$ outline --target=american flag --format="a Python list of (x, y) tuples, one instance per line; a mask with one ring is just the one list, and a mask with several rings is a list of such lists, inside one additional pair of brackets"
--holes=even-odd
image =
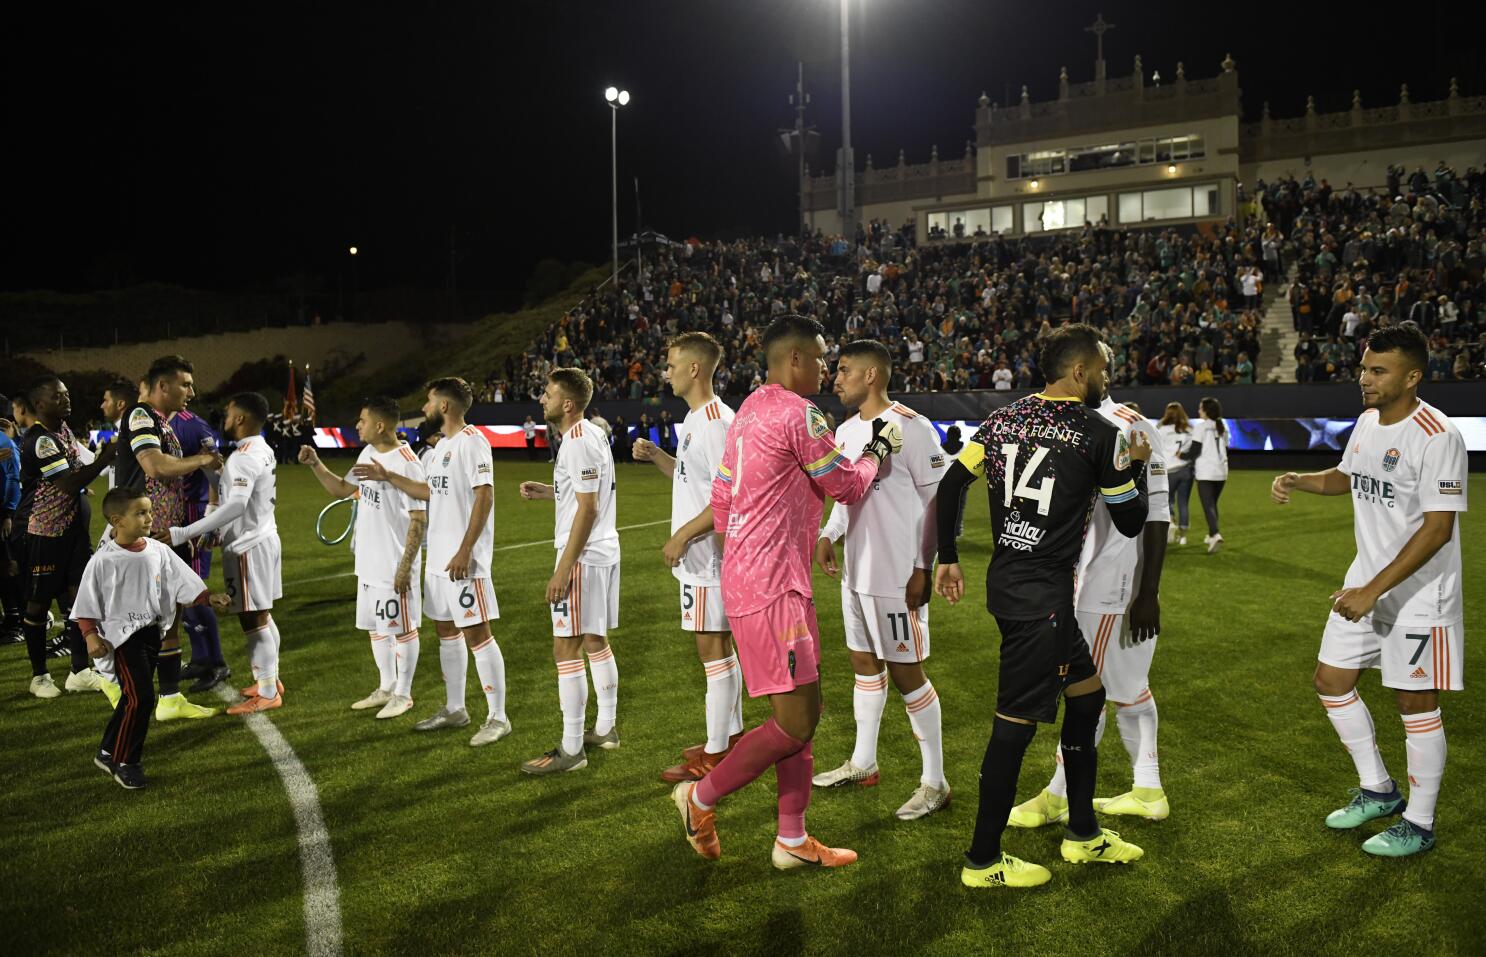
[(311, 378), (307, 372), (302, 393), (302, 398), (301, 402), (303, 413), (311, 422), (315, 420), (316, 413), (315, 402), (312, 389)]

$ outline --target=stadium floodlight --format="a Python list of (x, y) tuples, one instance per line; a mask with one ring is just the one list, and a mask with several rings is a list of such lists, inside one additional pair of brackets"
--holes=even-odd
[[(611, 280), (616, 291), (617, 289), (618, 258), (617, 247), (618, 228), (617, 219), (617, 115), (619, 107), (627, 105), (630, 101), (630, 94), (626, 91), (610, 85), (604, 92), (605, 99), (611, 109), (611, 198), (612, 202), (611, 235)], [(638, 232), (638, 222), (636, 228)]]
[(1169, 174), (1175, 174), (1177, 171), (1177, 166), (1174, 162), (1168, 165), (1167, 170)]
[(1032, 179), (1030, 183), (1030, 187), (1035, 190), (1039, 188), (1040, 182), (1038, 179)]
[(349, 254), (352, 256), (356, 256), (358, 253), (358, 247), (352, 245), (349, 249)]

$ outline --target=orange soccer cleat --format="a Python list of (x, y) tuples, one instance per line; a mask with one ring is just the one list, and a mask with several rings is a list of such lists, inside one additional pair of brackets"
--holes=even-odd
[(230, 715), (250, 715), (281, 708), (283, 704), (283, 694), (281, 689), (280, 693), (271, 698), (255, 695), (243, 701), (228, 708), (226, 713)]
[(717, 860), (720, 856), (720, 844), (715, 826), (715, 809), (700, 809), (691, 798), (696, 785), (692, 782), (681, 782), (672, 790), (672, 798), (681, 816), (684, 832), (689, 843), (698, 854), (708, 860)]
[[(682, 750), (682, 757), (683, 763), (689, 762), (706, 753), (706, 742), (687, 747)], [(723, 757), (733, 749), (744, 734), (743, 730), (729, 737), (727, 749), (716, 757)]]
[[(246, 699), (257, 698), (260, 693), (256, 682), (238, 691), (240, 696)], [(281, 697), (284, 691), (284, 687), (281, 681), (276, 681), (276, 689)]]
[(827, 847), (814, 838), (807, 835), (803, 844), (796, 847), (787, 846), (777, 840), (772, 851), (771, 858), (773, 865), (776, 869), (784, 870), (807, 867), (823, 867), (832, 868), (853, 864), (858, 858), (857, 852), (849, 849)]
[(682, 762), (663, 771), (660, 776), (663, 781), (670, 783), (688, 781), (698, 781), (713, 769), (726, 757), (728, 752), (713, 754), (703, 751), (685, 757)]

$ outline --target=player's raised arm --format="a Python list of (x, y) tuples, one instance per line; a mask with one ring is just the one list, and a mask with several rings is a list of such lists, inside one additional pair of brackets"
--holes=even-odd
[(344, 498), (356, 494), (357, 486), (330, 472), (321, 460), (315, 448), (309, 444), (299, 448), (298, 461), (302, 464), (310, 466), (313, 474), (325, 490), (333, 496)]
[(823, 413), (807, 400), (802, 418), (789, 427), (787, 438), (801, 467), (821, 491), (841, 504), (851, 504), (861, 499), (870, 489), (882, 462), (890, 455), (902, 448), (902, 430), (897, 424), (878, 419), (873, 421), (873, 433), (860, 459), (853, 463), (842, 454)]
[(389, 470), (379, 462), (372, 461), (354, 466), (351, 471), (351, 475), (358, 480), (385, 482), (390, 484), (406, 495), (419, 501), (429, 501), (430, 495), (426, 480), (418, 480)]
[(1289, 472), (1276, 476), (1271, 485), (1271, 498), (1277, 504), (1286, 504), (1290, 501), (1291, 493), (1297, 491), (1318, 495), (1331, 496), (1346, 494), (1350, 487), (1350, 476), (1338, 468), (1334, 467), (1321, 472), (1307, 473)]

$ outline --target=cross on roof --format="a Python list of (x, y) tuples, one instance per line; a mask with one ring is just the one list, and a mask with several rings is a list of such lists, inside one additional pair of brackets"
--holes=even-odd
[(1108, 23), (1103, 19), (1102, 12), (1097, 15), (1095, 23), (1093, 25), (1083, 28), (1085, 32), (1090, 32), (1096, 34), (1097, 46), (1097, 61), (1103, 61), (1102, 44), (1104, 34), (1109, 30), (1116, 28), (1116, 25)]

